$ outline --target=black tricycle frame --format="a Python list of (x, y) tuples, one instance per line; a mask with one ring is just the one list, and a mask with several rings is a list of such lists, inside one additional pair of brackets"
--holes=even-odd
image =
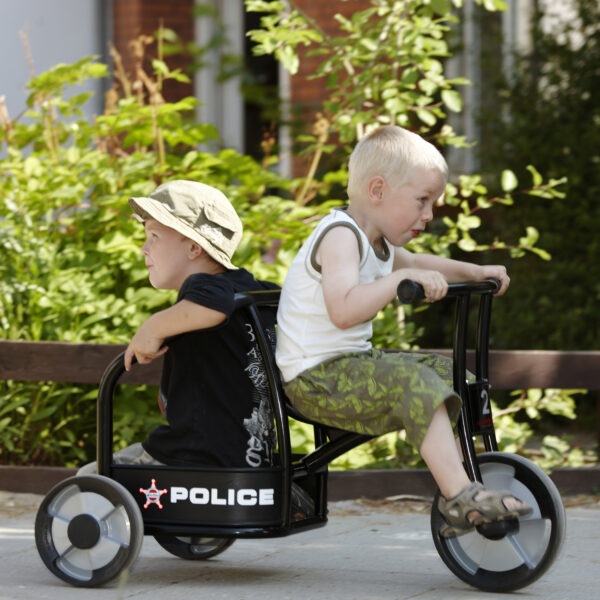
[[(70, 584), (91, 588), (109, 582), (135, 563), (145, 534), (152, 535), (167, 552), (187, 560), (205, 560), (223, 552), (238, 538), (279, 537), (325, 525), (327, 521), (327, 475), (329, 462), (373, 437), (335, 429), (305, 419), (287, 401), (282, 388), (272, 348), (260, 320), (262, 310), (277, 310), (279, 290), (235, 295), (236, 310), (246, 311), (262, 357), (269, 387), (277, 438), (276, 462), (272, 467), (236, 469), (113, 464), (113, 399), (116, 385), (125, 368), (123, 353), (110, 364), (102, 377), (98, 398), (97, 474), (79, 474), (58, 483), (44, 498), (36, 515), (35, 538), (40, 557), (51, 572)], [(482, 481), (487, 489), (519, 497), (533, 509), (529, 516), (483, 524), (461, 536), (446, 538), (440, 534), (445, 519), (439, 510), (439, 489), (433, 498), (430, 522), (433, 541), (442, 561), (461, 580), (484, 591), (505, 592), (520, 589), (541, 577), (556, 560), (565, 539), (566, 517), (561, 495), (549, 477), (535, 464), (522, 457), (498, 451), (489, 402), (488, 343), (492, 296), (499, 286), (497, 280), (449, 285), (448, 295), (457, 299), (453, 349), (453, 386), (463, 401), (458, 427), (466, 471), (472, 479)], [(314, 425), (315, 451), (301, 455), (292, 452), (288, 421), (290, 417)], [(467, 333), (472, 295), (479, 298), (474, 375), (467, 372)], [(423, 289), (406, 279), (398, 288), (398, 299), (408, 302), (423, 297)], [(475, 453), (474, 436), (482, 437), (486, 452)]]
[[(274, 467), (230, 469), (202, 467), (144, 466), (113, 464), (113, 399), (117, 383), (124, 370), (124, 354), (120, 355), (108, 366), (101, 379), (97, 404), (97, 465), (99, 474), (113, 479), (124, 486), (138, 503), (144, 519), (144, 533), (149, 535), (204, 536), (234, 538), (278, 537), (325, 525), (327, 521), (327, 468), (331, 461), (372, 438), (372, 436), (333, 429), (305, 418), (294, 409), (285, 397), (271, 346), (261, 323), (260, 308), (276, 309), (280, 290), (235, 294), (235, 310), (245, 310), (249, 316), (264, 363), (269, 386), (277, 436), (278, 462)], [(486, 450), (497, 451), (496, 438), (489, 408), (488, 343), (492, 295), (499, 288), (496, 280), (450, 284), (447, 296), (457, 298), (453, 353), (455, 390), (464, 401), (458, 428), (467, 471), (472, 480), (481, 480), (473, 439), (474, 435), (482, 435)], [(288, 421), (290, 417), (314, 425), (315, 450), (305, 455), (292, 454)], [(468, 381), (466, 362), (467, 332), (471, 295), (480, 295), (476, 343), (475, 381)], [(293, 517), (290, 495), (292, 481), (301, 486), (311, 495), (315, 506), (314, 514), (298, 520)], [(400, 301), (410, 302), (419, 297), (421, 290), (412, 282), (404, 281), (398, 288)], [(161, 506), (161, 495), (167, 493), (167, 488), (160, 490), (159, 485), (179, 490), (178, 507)], [(265, 489), (267, 504), (260, 507), (258, 499)]]

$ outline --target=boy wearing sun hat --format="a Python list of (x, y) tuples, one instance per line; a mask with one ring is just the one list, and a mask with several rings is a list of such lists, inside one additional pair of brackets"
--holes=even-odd
[[(128, 201), (136, 216), (144, 225), (147, 239), (142, 248), (151, 285), (156, 288), (178, 290), (178, 299), (174, 305), (151, 316), (138, 329), (125, 352), (125, 368), (131, 370), (133, 358), (143, 365), (164, 355), (164, 364), (159, 393), (159, 403), (168, 422), (152, 430), (144, 442), (132, 445), (114, 454), (113, 462), (130, 464), (209, 465), (228, 467), (258, 467), (271, 465), (275, 445), (270, 402), (264, 369), (252, 327), (242, 311), (234, 311), (234, 295), (239, 292), (277, 288), (274, 284), (257, 280), (245, 269), (234, 266), (231, 260), (242, 235), (242, 223), (225, 194), (212, 187), (195, 181), (177, 180), (162, 184), (147, 197), (132, 197)], [(274, 316), (265, 310), (261, 316), (269, 336), (274, 340)], [(96, 464), (84, 466), (80, 473), (95, 472)]]

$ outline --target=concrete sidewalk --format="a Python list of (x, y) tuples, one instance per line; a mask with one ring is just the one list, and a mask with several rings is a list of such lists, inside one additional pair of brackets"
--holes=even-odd
[[(50, 573), (37, 554), (33, 534), (35, 513), (42, 496), (0, 492), (0, 599), (60, 600), (141, 598), (145, 600), (191, 598), (242, 600), (317, 600), (321, 599), (368, 600), (382, 599), (481, 600), (500, 597), (474, 589), (457, 579), (441, 561), (433, 544), (429, 528), (429, 506), (424, 502), (387, 502), (347, 501), (330, 503), (330, 519), (327, 527), (283, 538), (267, 540), (237, 540), (232, 547), (217, 557), (203, 562), (187, 561), (170, 556), (151, 537), (145, 537), (141, 553), (127, 581), (91, 590), (69, 586)], [(559, 600), (586, 600), (597, 596), (600, 573), (600, 501), (567, 501), (567, 537), (561, 554), (551, 569), (538, 581), (515, 594), (521, 599)]]

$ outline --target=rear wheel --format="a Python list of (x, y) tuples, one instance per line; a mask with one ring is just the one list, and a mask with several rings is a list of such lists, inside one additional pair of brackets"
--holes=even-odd
[(438, 493), (434, 500), (431, 517), (431, 525), (434, 542), (441, 558), (454, 574), (467, 583), (482, 590), (494, 592), (506, 592), (516, 590), (531, 584), (547, 571), (558, 555), (563, 543), (566, 529), (566, 518), (563, 504), (559, 493), (551, 479), (531, 461), (515, 455), (498, 452), (481, 454), (477, 457), (485, 487), (491, 490), (507, 490), (532, 507), (534, 512), (525, 517), (480, 526), (468, 534), (452, 538), (444, 538), (439, 535), (440, 528), (444, 521), (437, 507)]
[(51, 572), (70, 584), (85, 587), (99, 586), (115, 578), (135, 562), (142, 545), (144, 530), (143, 520), (139, 508), (129, 492), (120, 484), (113, 480), (99, 475), (74, 476), (57, 484), (44, 498), (36, 516), (35, 529), (36, 545), (41, 558)]
[(202, 560), (210, 558), (223, 552), (232, 545), (235, 539), (231, 538), (194, 537), (178, 536), (160, 534), (154, 536), (157, 542), (166, 550), (177, 557), (189, 560)]

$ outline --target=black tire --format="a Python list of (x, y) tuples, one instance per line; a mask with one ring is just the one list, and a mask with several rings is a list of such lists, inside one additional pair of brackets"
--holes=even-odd
[(235, 538), (192, 537), (158, 534), (153, 536), (161, 547), (177, 557), (189, 560), (204, 560), (222, 553), (234, 543)]
[(564, 540), (566, 528), (566, 515), (559, 492), (549, 477), (535, 463), (516, 455), (495, 452), (478, 455), (484, 485), (491, 490), (509, 490), (517, 497), (534, 508), (533, 513), (525, 517), (482, 526), (465, 535), (447, 539), (440, 536), (439, 531), (444, 519), (437, 508), (439, 493), (435, 496), (431, 516), (431, 525), (434, 542), (440, 556), (452, 572), (465, 582), (479, 589), (491, 592), (508, 592), (522, 588), (534, 582), (548, 570), (558, 556)]
[(57, 484), (45, 497), (38, 510), (35, 523), (35, 540), (41, 559), (51, 572), (61, 579), (75, 586), (86, 587), (100, 586), (114, 579), (123, 571), (133, 565), (141, 548), (144, 532), (144, 525), (140, 510), (132, 496), (122, 485), (111, 479), (98, 475), (73, 476)]

